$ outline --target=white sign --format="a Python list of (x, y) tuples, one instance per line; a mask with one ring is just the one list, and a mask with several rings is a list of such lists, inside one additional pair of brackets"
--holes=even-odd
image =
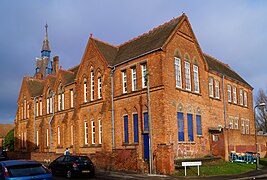
[(182, 166), (184, 166), (185, 168), (185, 177), (186, 175), (186, 167), (188, 166), (198, 166), (198, 176), (199, 174), (199, 166), (203, 165), (202, 164), (202, 162), (201, 161), (197, 161), (195, 162), (182, 162)]

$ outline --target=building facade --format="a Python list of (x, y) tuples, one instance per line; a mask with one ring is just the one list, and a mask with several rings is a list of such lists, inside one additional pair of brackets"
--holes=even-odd
[[(174, 170), (173, 159), (184, 158), (202, 157), (208, 155), (215, 155), (227, 159), (230, 151), (251, 151), (255, 149), (252, 87), (228, 65), (202, 52), (187, 16), (183, 14), (136, 38), (117, 46), (111, 45), (90, 36), (83, 56), (79, 65), (66, 70), (58, 69), (59, 57), (50, 58), (50, 50), (48, 42), (47, 29), (42, 51), (42, 58), (37, 58), (36, 73), (34, 77), (24, 77), (18, 101), (18, 108), (15, 123), (16, 150), (29, 152), (61, 154), (67, 146), (73, 154), (87, 154), (98, 160), (99, 166), (105, 166), (104, 159), (116, 157), (109, 161), (110, 166), (117, 166), (112, 161), (124, 159), (128, 165), (123, 168), (141, 171), (145, 171), (152, 152), (155, 171), (163, 173), (170, 173)], [(151, 133), (151, 151), (149, 151), (149, 133)], [(265, 144), (260, 149), (265, 152)]]

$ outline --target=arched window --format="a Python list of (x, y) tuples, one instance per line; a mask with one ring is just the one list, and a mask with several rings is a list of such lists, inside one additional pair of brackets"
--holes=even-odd
[(84, 98), (84, 102), (87, 102), (87, 80), (88, 79), (84, 78), (83, 85)]
[(52, 99), (52, 92), (49, 88), (47, 91), (47, 96), (46, 94), (47, 100), (47, 114), (54, 112), (53, 111), (53, 106), (52, 102), (53, 104)]
[(58, 111), (64, 110), (64, 89), (62, 85), (60, 84), (58, 91)]
[(88, 145), (88, 123), (86, 119), (84, 121), (84, 144), (87, 145)]
[(98, 77), (98, 99), (102, 98), (102, 84), (101, 75), (99, 72)]
[(91, 101), (95, 100), (94, 99), (94, 72), (92, 67), (91, 69), (90, 75), (91, 79)]

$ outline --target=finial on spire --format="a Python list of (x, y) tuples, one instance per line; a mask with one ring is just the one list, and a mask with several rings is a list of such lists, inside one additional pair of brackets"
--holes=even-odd
[(46, 34), (47, 32), (48, 26), (47, 21), (45, 26), (46, 30)]
[(92, 38), (92, 33), (90, 33), (90, 38)]

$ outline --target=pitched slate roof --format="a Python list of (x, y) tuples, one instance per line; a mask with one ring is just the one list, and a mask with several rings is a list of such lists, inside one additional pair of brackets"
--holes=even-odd
[(62, 71), (62, 77), (63, 77), (65, 81), (65, 85), (69, 84), (70, 83), (74, 82), (76, 76), (77, 75), (70, 71)]
[(28, 85), (30, 91), (31, 97), (41, 96), (40, 95), (42, 94), (45, 82), (45, 81), (40, 80), (33, 78), (27, 78), (26, 81)]
[(10, 130), (11, 130), (16, 126), (13, 124), (0, 124), (0, 138), (4, 138)]
[(214, 58), (206, 54), (204, 54), (204, 56), (208, 64), (210, 70), (223, 74), (229, 78), (231, 78), (238, 81), (243, 84), (248, 86), (252, 88), (252, 86), (251, 86), (240, 76), (233, 70), (228, 66), (230, 65), (225, 64)]

